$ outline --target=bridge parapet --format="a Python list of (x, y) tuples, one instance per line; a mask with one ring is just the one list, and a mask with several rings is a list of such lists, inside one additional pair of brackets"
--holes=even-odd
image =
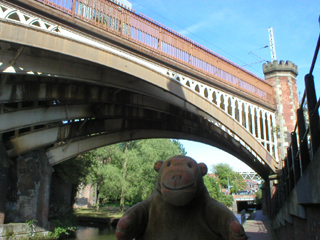
[(233, 195), (232, 194), (234, 201), (238, 202), (239, 201), (254, 201), (256, 199), (256, 195)]
[[(29, 6), (36, 5), (37, 8), (41, 8), (38, 3), (44, 4), (43, 7), (48, 6), (61, 12), (67, 16), (71, 16), (70, 23), (75, 21), (71, 19), (77, 19), (94, 26), (127, 41), (132, 42), (156, 53), (156, 54), (197, 70), (202, 73), (216, 79), (215, 84), (219, 82), (233, 86), (241, 91), (239, 92), (245, 92), (257, 97), (259, 99), (272, 105), (274, 105), (272, 87), (263, 80), (245, 69), (228, 60), (208, 49), (161, 24), (143, 15), (139, 15), (132, 11), (111, 1), (99, 0), (64, 0), (60, 1), (46, 0), (35, 0), (33, 1), (28, 1)], [(15, 0), (15, 2), (25, 3), (25, 0)], [(49, 8), (43, 10), (50, 13)], [(39, 24), (35, 21), (34, 25)]]

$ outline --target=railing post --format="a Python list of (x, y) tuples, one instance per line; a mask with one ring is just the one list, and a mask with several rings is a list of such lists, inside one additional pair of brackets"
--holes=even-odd
[(305, 83), (307, 100), (309, 119), (309, 126), (311, 138), (311, 144), (312, 142), (311, 151), (312, 157), (316, 152), (320, 145), (320, 135), (319, 122), (319, 118), (318, 109), (316, 109), (317, 103), (316, 95), (313, 76), (311, 74), (307, 74), (305, 77)]
[(285, 175), (287, 184), (286, 189), (286, 195), (287, 195), (286, 197), (288, 198), (291, 191), (290, 173), (290, 169), (289, 160), (290, 159), (286, 158), (286, 166), (285, 164), (286, 170), (286, 177)]
[(287, 158), (288, 170), (289, 186), (289, 192), (291, 192), (294, 187), (294, 174), (293, 176), (294, 169), (292, 156), (292, 152), (291, 147), (288, 147), (287, 150)]
[(72, 6), (71, 13), (73, 19), (75, 16), (75, 12), (76, 0), (72, 0)]
[(189, 64), (191, 64), (192, 66), (193, 62), (192, 60), (193, 58), (193, 44), (190, 43), (189, 52), (190, 56), (189, 54)]
[(291, 135), (291, 139), (292, 155), (294, 170), (294, 183), (296, 184), (300, 177), (301, 177), (300, 172), (300, 160), (298, 156), (297, 157), (298, 150), (297, 139), (296, 132), (292, 132)]
[(300, 150), (299, 155), (301, 163), (301, 175), (303, 173), (310, 161), (310, 157), (308, 147), (308, 143), (306, 133), (305, 119), (304, 116), (303, 109), (302, 107), (297, 110), (298, 125), (299, 141)]
[(284, 165), (282, 173), (283, 174), (284, 188), (284, 203), (286, 200), (288, 195), (289, 187), (288, 189), (289, 184), (287, 176), (288, 176), (287, 172), (288, 174), (287, 158), (285, 158), (284, 161)]
[(286, 180), (285, 171), (285, 167), (283, 167), (281, 175), (281, 203), (280, 208), (286, 200), (287, 196), (286, 185), (287, 185)]
[(158, 40), (157, 49), (160, 53), (161, 56), (162, 49), (161, 48), (163, 37), (163, 31), (161, 27), (159, 27), (159, 35)]
[(124, 14), (124, 10), (120, 8), (121, 10), (120, 16), (119, 29), (120, 36), (122, 36), (124, 31), (124, 17), (125, 19)]

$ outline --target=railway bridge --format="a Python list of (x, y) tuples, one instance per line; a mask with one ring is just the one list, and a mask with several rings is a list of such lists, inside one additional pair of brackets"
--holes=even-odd
[[(269, 183), (269, 175), (279, 179), (277, 174), (281, 167), (280, 160), (284, 159), (296, 118), (295, 111), (298, 107), (295, 80), (298, 70), (294, 63), (281, 61), (266, 64), (263, 69), (267, 79), (262, 79), (210, 50), (143, 15), (137, 14), (132, 10), (114, 1), (96, 0), (16, 0), (8, 1), (0, 0), (0, 72), (1, 76), (0, 95), (0, 146), (2, 179), (5, 183), (11, 167), (15, 163), (18, 182), (23, 182), (27, 189), (33, 189), (37, 193), (30, 197), (27, 192), (22, 194), (15, 203), (21, 214), (20, 219), (36, 219), (44, 226), (47, 222), (51, 170), (52, 166), (87, 151), (110, 144), (144, 138), (164, 138), (187, 139), (205, 143), (220, 148), (243, 161)], [(1, 189), (5, 194), (0, 196), (0, 223), (5, 221), (6, 185), (2, 184)], [(282, 84), (288, 84), (288, 92), (281, 94)], [(289, 96), (290, 103), (281, 100), (281, 95)], [(265, 191), (266, 200), (271, 191)], [(36, 169), (42, 169), (37, 175)]]

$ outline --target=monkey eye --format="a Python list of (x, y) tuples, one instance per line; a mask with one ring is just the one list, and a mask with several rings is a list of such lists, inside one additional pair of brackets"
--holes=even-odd
[(189, 168), (193, 168), (192, 167), (191, 163), (189, 163), (187, 164)]
[(171, 164), (171, 162), (168, 162), (167, 165), (168, 168)]

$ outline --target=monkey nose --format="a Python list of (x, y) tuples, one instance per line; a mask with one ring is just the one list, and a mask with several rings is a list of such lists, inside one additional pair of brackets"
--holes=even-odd
[(173, 175), (172, 178), (172, 180), (181, 180), (182, 179), (182, 175)]
[(177, 184), (181, 182), (182, 176), (183, 175), (175, 175), (171, 177), (173, 178), (172, 179), (174, 187), (177, 187)]

